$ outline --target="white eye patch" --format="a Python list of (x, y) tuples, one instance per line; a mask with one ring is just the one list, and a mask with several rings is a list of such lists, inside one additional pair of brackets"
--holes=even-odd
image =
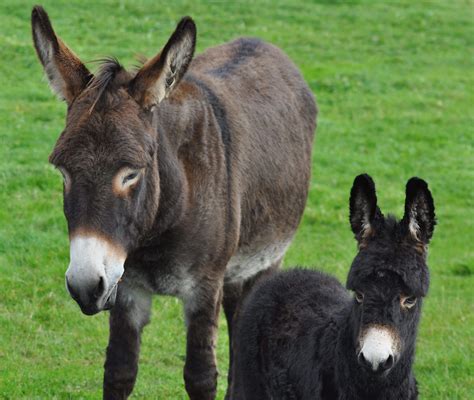
[(66, 191), (68, 191), (70, 187), (71, 183), (71, 178), (69, 173), (62, 167), (58, 167), (57, 169), (59, 170), (63, 178), (64, 186)]
[(129, 189), (133, 187), (139, 181), (143, 174), (144, 169), (134, 169), (129, 167), (125, 167), (120, 169), (113, 179), (112, 185), (114, 193), (119, 196), (127, 195)]

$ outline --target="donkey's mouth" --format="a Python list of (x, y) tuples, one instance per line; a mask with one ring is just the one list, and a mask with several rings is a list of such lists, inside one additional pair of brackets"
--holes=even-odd
[(115, 284), (107, 298), (104, 304), (103, 309), (104, 310), (109, 310), (113, 308), (114, 307), (117, 293), (117, 284)]
[(103, 302), (96, 303), (85, 305), (80, 302), (78, 302), (82, 312), (86, 315), (91, 316), (103, 311), (112, 309), (115, 304), (116, 297), (117, 293), (117, 284), (110, 290), (109, 294), (105, 297)]

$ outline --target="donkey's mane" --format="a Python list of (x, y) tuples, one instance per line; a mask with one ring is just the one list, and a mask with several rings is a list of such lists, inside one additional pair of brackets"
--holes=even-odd
[(117, 80), (117, 76), (126, 71), (115, 57), (108, 57), (95, 61), (100, 64), (98, 71), (91, 80), (88, 85), (86, 91), (89, 94), (93, 93), (94, 99), (89, 112), (92, 112), (97, 104), (103, 97), (105, 93), (110, 91), (111, 88), (117, 86), (112, 84)]

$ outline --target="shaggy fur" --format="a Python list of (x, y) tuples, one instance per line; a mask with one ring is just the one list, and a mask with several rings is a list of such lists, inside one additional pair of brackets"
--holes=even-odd
[[(334, 278), (318, 271), (298, 269), (278, 274), (256, 286), (246, 300), (239, 319), (234, 344), (234, 385), (231, 398), (235, 400), (346, 399), (416, 399), (418, 394), (415, 378), (412, 371), (417, 328), (421, 312), (422, 299), (427, 293), (429, 280), (425, 249), (432, 235), (435, 222), (433, 200), (425, 182), (414, 177), (407, 183), (406, 215), (399, 223), (391, 216), (385, 218), (378, 208), (373, 181), (368, 175), (360, 175), (354, 182), (350, 202), (350, 222), (360, 249), (352, 264), (347, 281), (347, 289), (358, 293), (360, 303)], [(361, 342), (369, 327), (383, 327), (393, 336), (396, 347), (392, 359), (388, 358), (375, 372), (361, 356)], [(418, 301), (408, 309), (404, 301), (407, 297)], [(410, 232), (409, 223), (420, 227), (419, 232)]]
[[(126, 71), (115, 59), (106, 60), (95, 77), (56, 35), (45, 11), (37, 5), (32, 12), (32, 28), (35, 47), (53, 89), (68, 104), (67, 123), (49, 159), (65, 175), (64, 210), (72, 243), (89, 243), (90, 254), (80, 255), (71, 264), (71, 280), (66, 275), (68, 290), (86, 315), (111, 308), (110, 336), (104, 375), (104, 398), (121, 399), (131, 394), (137, 374), (141, 332), (149, 318), (152, 294), (174, 295), (183, 301), (187, 333), (184, 378), (187, 392), (192, 399), (213, 399), (216, 393), (217, 371), (215, 352), (218, 317), (222, 299), (230, 334), (240, 298), (256, 277), (277, 267), (297, 228), (305, 206), (310, 178), (311, 153), (316, 122), (316, 105), (310, 89), (293, 63), (276, 47), (256, 39), (242, 38), (211, 49), (193, 58), (196, 39), (196, 26), (190, 17), (183, 18), (160, 53), (148, 61), (137, 71)], [(110, 249), (103, 257), (94, 257), (94, 251)]]

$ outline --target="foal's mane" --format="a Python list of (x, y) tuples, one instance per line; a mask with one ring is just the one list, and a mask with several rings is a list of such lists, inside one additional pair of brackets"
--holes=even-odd
[(350, 270), (346, 286), (350, 289), (356, 286), (362, 281), (377, 275), (378, 272), (385, 271), (393, 272), (401, 278), (405, 285), (417, 295), (421, 296), (425, 296), (427, 292), (429, 284), (429, 271), (425, 261), (425, 256), (416, 251), (413, 244), (406, 240), (407, 235), (406, 228), (403, 223), (403, 220), (399, 220), (389, 213), (387, 216), (379, 220), (375, 228), (377, 232), (373, 240), (374, 242), (370, 249), (365, 249), (360, 252), (354, 260)]

